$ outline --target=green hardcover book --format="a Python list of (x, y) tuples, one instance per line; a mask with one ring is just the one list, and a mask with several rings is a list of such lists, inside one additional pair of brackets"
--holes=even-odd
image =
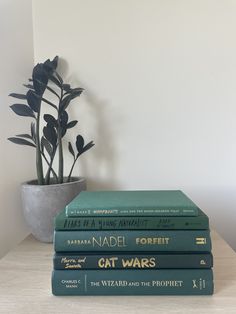
[(136, 216), (198, 216), (198, 208), (181, 190), (153, 190), (151, 191), (143, 190), (141, 191), (95, 191), (91, 192), (87, 191), (83, 191), (70, 203), (66, 207), (66, 214), (68, 217), (79, 216)]
[(213, 281), (213, 274), (211, 269), (188, 269), (182, 270), (176, 269), (160, 270), (103, 270), (99, 271), (95, 270), (54, 270), (52, 274), (52, 293), (55, 295), (212, 295), (214, 290)]
[(199, 216), (162, 216), (164, 217), (157, 216), (149, 217), (151, 216), (134, 217), (136, 216), (116, 217), (109, 217), (105, 216), (101, 217), (67, 217), (65, 210), (61, 211), (56, 217), (54, 222), (55, 230), (146, 230), (163, 230), (167, 229), (178, 230), (198, 230), (209, 229), (209, 219), (207, 215), (199, 209)]
[(165, 253), (157, 252), (141, 254), (143, 253), (125, 253), (114, 252), (103, 254), (89, 252), (84, 254), (71, 252), (73, 253), (55, 253), (53, 260), (54, 269), (77, 270), (89, 269), (93, 270), (97, 269), (100, 270), (123, 269), (186, 269), (190, 268), (194, 269), (201, 268), (209, 268), (213, 267), (213, 257), (211, 253)]
[(60, 252), (75, 251), (75, 252), (88, 251), (133, 251), (161, 251), (206, 252), (211, 252), (211, 247), (210, 230), (154, 230), (134, 230), (130, 231), (124, 230), (116, 231), (55, 231), (54, 236), (54, 247), (56, 252)]

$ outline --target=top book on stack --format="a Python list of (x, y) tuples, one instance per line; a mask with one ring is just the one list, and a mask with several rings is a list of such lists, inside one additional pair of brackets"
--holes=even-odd
[(198, 216), (199, 212), (199, 209), (195, 203), (190, 199), (180, 190), (138, 190), (134, 191), (83, 191), (70, 203), (66, 207), (66, 213), (67, 217), (71, 217), (82, 216), (86, 217), (107, 216), (111, 217), (134, 216)]

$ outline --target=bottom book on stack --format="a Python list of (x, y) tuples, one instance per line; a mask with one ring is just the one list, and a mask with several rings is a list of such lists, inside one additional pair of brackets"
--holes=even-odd
[(143, 254), (131, 253), (127, 254), (114, 252), (108, 254), (107, 252), (96, 254), (90, 253), (82, 254), (68, 252), (54, 254), (54, 270), (52, 276), (52, 291), (54, 295), (208, 295), (213, 294), (213, 276), (212, 269), (213, 259), (211, 253), (195, 253), (191, 254), (181, 253), (149, 253)]

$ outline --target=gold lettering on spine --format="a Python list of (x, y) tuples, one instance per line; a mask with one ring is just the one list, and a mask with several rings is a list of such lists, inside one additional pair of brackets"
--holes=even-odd
[(154, 237), (152, 238), (144, 237), (142, 238), (136, 238), (136, 244), (140, 246), (145, 245), (168, 245), (170, 241), (170, 238), (164, 237)]
[(98, 261), (98, 266), (101, 268), (115, 268), (116, 266), (116, 262), (118, 259), (118, 257), (112, 257), (108, 258), (100, 258)]
[(102, 269), (111, 268), (117, 268), (115, 267), (122, 268), (154, 268), (156, 265), (156, 261), (155, 257), (147, 258), (131, 257), (133, 258), (120, 258), (120, 262), (118, 267), (118, 265), (119, 257), (113, 257), (115, 256), (111, 257), (103, 257), (99, 258), (97, 264), (99, 268), (104, 268)]
[(122, 264), (123, 268), (152, 268), (156, 266), (155, 260), (154, 256), (153, 258), (142, 258), (134, 257), (136, 258), (126, 259), (122, 258)]
[(152, 281), (152, 286), (163, 287), (182, 287), (183, 283), (183, 281), (179, 280), (155, 280), (157, 281)]
[(125, 241), (125, 237), (124, 236), (120, 236), (114, 237), (116, 236), (105, 237), (101, 237), (102, 236), (98, 237), (92, 237), (92, 246), (94, 247), (98, 246), (99, 247), (125, 247), (127, 246)]
[(150, 258), (150, 265), (149, 263), (150, 267), (155, 267), (156, 265), (156, 258), (154, 257), (152, 258)]
[[(141, 261), (141, 268), (149, 268), (149, 259), (147, 258), (142, 258)], [(140, 263), (139, 259), (136, 259), (134, 263), (135, 268), (136, 267), (139, 267), (140, 269)]]
[(91, 240), (89, 239), (70, 239), (72, 240), (67, 240), (67, 244), (68, 246), (73, 245), (79, 245), (77, 246), (84, 245), (89, 245), (91, 244)]

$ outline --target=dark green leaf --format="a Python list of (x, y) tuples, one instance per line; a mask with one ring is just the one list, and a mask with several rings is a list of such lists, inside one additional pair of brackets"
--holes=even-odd
[(31, 135), (33, 139), (34, 142), (36, 142), (36, 137), (35, 124), (33, 121), (31, 124)]
[(64, 137), (67, 131), (68, 114), (66, 111), (62, 111), (60, 114), (60, 120), (61, 132), (61, 136)]
[(27, 138), (31, 140), (32, 140), (32, 136), (28, 134), (19, 134), (15, 136), (20, 137)]
[(52, 61), (52, 64), (54, 68), (55, 71), (58, 65), (59, 57), (57, 56), (56, 55)]
[(34, 67), (32, 75), (33, 83), (34, 88), (36, 93), (40, 96), (43, 94), (46, 88), (46, 86), (48, 83), (48, 77), (47, 72), (46, 72), (42, 63), (39, 63)]
[(46, 60), (43, 64), (43, 65), (45, 72), (47, 72), (48, 75), (52, 74), (56, 70), (58, 62), (58, 57), (56, 56), (52, 61), (49, 59)]
[(62, 86), (63, 90), (67, 91), (65, 92), (70, 92), (71, 91), (71, 87), (70, 84), (63, 84)]
[(68, 149), (69, 151), (73, 156), (75, 160), (75, 153), (73, 148), (71, 142), (68, 143)]
[(53, 127), (57, 127), (58, 123), (57, 125), (57, 121), (52, 115), (48, 114), (44, 114), (44, 120), (48, 123)]
[(67, 131), (66, 127), (62, 127), (61, 130), (61, 136), (64, 137)]
[(62, 84), (60, 82), (55, 76), (51, 75), (50, 74), (49, 78), (52, 82), (60, 88), (61, 88)]
[[(43, 83), (39, 81), (37, 81), (41, 86), (42, 84), (42, 88), (43, 87), (51, 92), (55, 95), (60, 99), (60, 97), (52, 88), (47, 85), (46, 85)], [(24, 85), (27, 87), (27, 86), (31, 86), (29, 83), (28, 85)]]
[(43, 128), (43, 133), (46, 139), (51, 143), (54, 148), (56, 147), (57, 141), (57, 135), (56, 131), (54, 127), (50, 126), (50, 124), (46, 124), (48, 125)]
[(72, 120), (74, 121), (69, 122), (66, 127), (68, 129), (72, 128), (79, 122), (76, 120)]
[(27, 99), (26, 95), (23, 94), (11, 93), (10, 92), (9, 96), (12, 97), (20, 99)]
[(76, 88), (78, 89), (73, 89), (71, 95), (72, 99), (73, 99), (80, 96), (83, 91), (83, 89), (81, 88)]
[(34, 112), (32, 110), (29, 106), (22, 104), (13, 104), (15, 105), (11, 105), (10, 108), (18, 115), (22, 116), (26, 116), (35, 118)]
[(84, 140), (82, 136), (80, 135), (78, 135), (76, 139), (76, 147), (79, 154), (82, 154), (83, 152)]
[(90, 149), (91, 148), (96, 144), (92, 143), (94, 142), (92, 141), (90, 142), (83, 147), (83, 153)]
[(8, 139), (8, 140), (16, 144), (23, 145), (31, 146), (32, 147), (36, 147), (34, 144), (22, 138), (19, 138), (11, 137), (9, 138)]
[(44, 151), (44, 147), (51, 158), (53, 154), (53, 149), (51, 145), (48, 140), (44, 137), (41, 138), (41, 143), (42, 151)]
[(43, 64), (43, 65), (45, 72), (49, 73), (47, 74), (52, 74), (54, 71), (54, 69), (52, 65), (50, 60), (48, 58)]
[(71, 90), (73, 94), (74, 93), (80, 93), (79, 96), (84, 90), (84, 88), (76, 87), (78, 88), (75, 88)]
[(38, 113), (40, 111), (41, 99), (35, 92), (30, 89), (31, 90), (28, 90), (26, 97), (27, 95), (27, 101), (29, 106), (33, 111)]
[(60, 105), (61, 110), (66, 110), (69, 105), (71, 101), (72, 100), (81, 95), (81, 94), (83, 90), (82, 88), (79, 88), (72, 90), (69, 95), (65, 96)]
[(61, 102), (60, 105), (60, 110), (63, 111), (67, 108), (69, 104), (72, 99), (71, 95), (68, 95), (65, 97), (64, 98)]
[(62, 111), (60, 114), (60, 125), (64, 128), (66, 128), (68, 120), (68, 113), (66, 111)]
[(33, 85), (29, 84), (23, 84), (23, 86), (29, 89), (34, 90), (34, 89)]

